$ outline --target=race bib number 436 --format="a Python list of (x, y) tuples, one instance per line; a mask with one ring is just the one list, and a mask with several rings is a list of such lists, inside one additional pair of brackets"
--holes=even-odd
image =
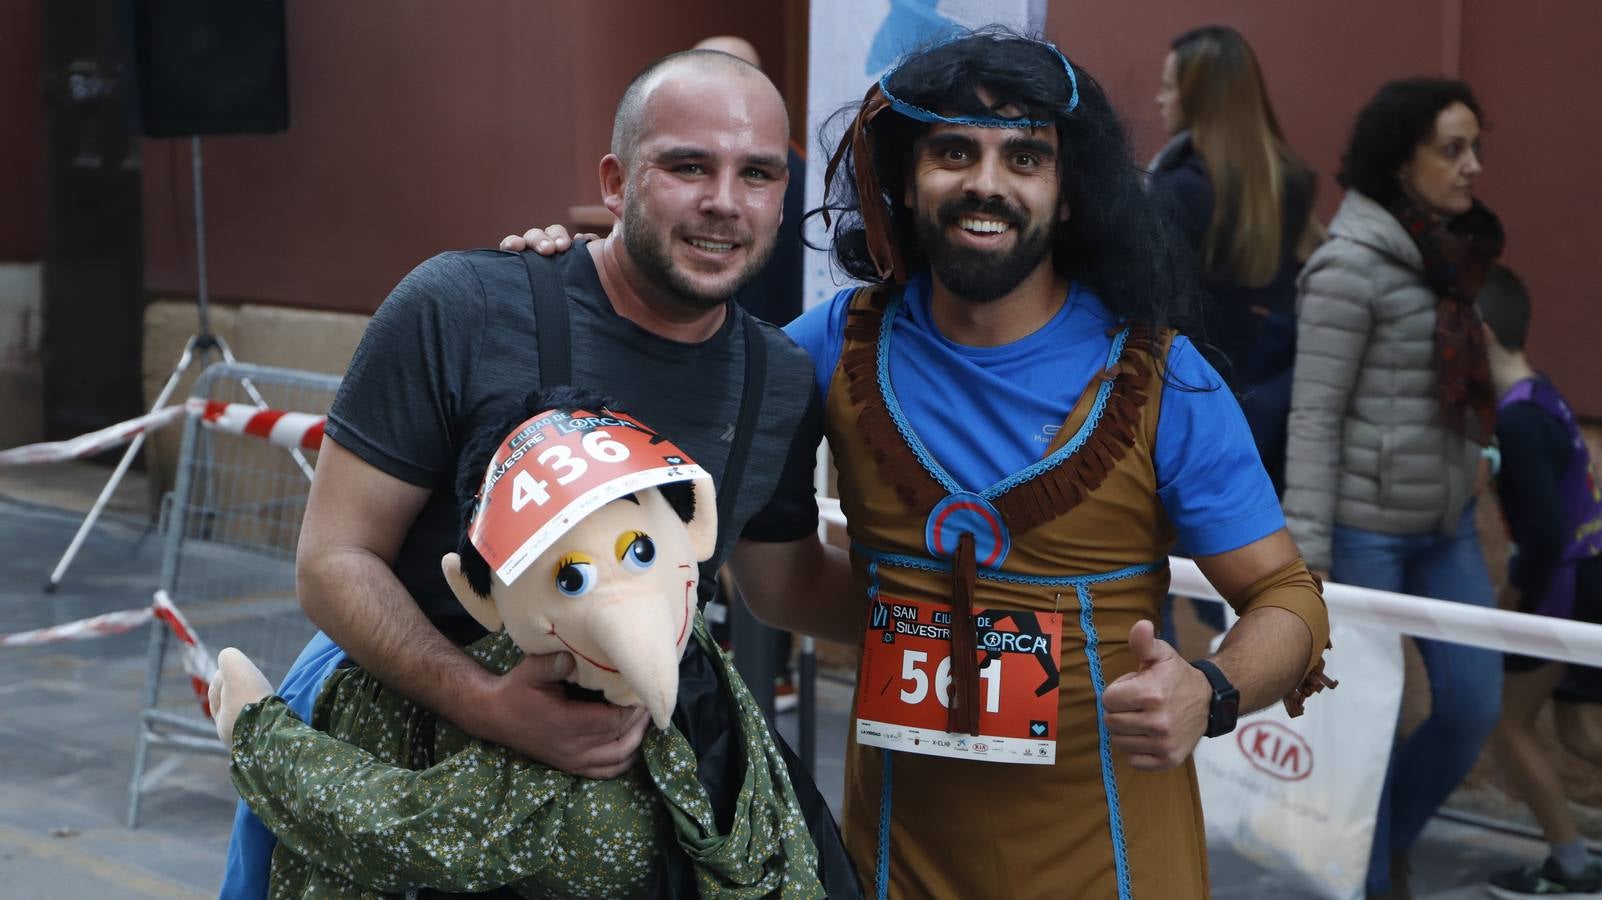
[(546, 549), (580, 519), (609, 502), (656, 485), (704, 476), (704, 471), (673, 445), (628, 415), (604, 410), (597, 412), (579, 411), (546, 411), (527, 420), (501, 443), (486, 472), (470, 528), (470, 539), (503, 582), (509, 585)]
[(1001, 610), (975, 611), (975, 625), (979, 678), (979, 735), (956, 734), (946, 731), (952, 687), (949, 628), (950, 611), (947, 605), (881, 596), (872, 609), (862, 655), (856, 733), (859, 744), (924, 754), (1023, 764), (1054, 764), (1058, 709), (1060, 614)]

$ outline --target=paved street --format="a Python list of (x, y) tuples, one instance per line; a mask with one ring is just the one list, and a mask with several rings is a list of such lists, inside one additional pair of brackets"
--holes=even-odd
[[(159, 776), (144, 801), (139, 829), (123, 827), (148, 633), (142, 629), (128, 635), (40, 647), (0, 649), (0, 854), (0, 896), (57, 900), (85, 898), (188, 898), (215, 894), (234, 796), (221, 757), (156, 753), (151, 762)], [(111, 521), (96, 529), (56, 595), (46, 596), (40, 588), (79, 520), (69, 509), (85, 507), (110, 470), (86, 466), (0, 472), (0, 537), (11, 551), (0, 563), (0, 634), (147, 604), (159, 573), (160, 537), (141, 540), (145, 504), (143, 483), (133, 479), (119, 495)], [(1417, 897), (1440, 900), (1483, 896), (1479, 884), (1487, 874), (1539, 855), (1540, 846), (1523, 839), (1437, 820), (1414, 858)], [(840, 755), (849, 705), (850, 685), (832, 678), (820, 681), (819, 783), (828, 796), (838, 800), (842, 775)], [(1292, 899), (1315, 896), (1270, 876), (1238, 856), (1214, 850), (1214, 897)], [(784, 715), (780, 727), (795, 741), (795, 716)]]

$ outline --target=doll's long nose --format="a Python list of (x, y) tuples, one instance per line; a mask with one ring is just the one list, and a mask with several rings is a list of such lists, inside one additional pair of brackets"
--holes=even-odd
[(591, 620), (595, 645), (638, 696), (658, 728), (666, 729), (676, 703), (680, 648), (677, 641), (683, 625), (680, 604), (648, 594), (639, 598), (613, 603), (595, 612)]

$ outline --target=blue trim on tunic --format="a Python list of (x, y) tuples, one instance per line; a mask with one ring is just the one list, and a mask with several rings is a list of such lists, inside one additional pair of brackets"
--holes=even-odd
[(889, 856), (892, 802), (893, 751), (887, 749), (882, 751), (882, 784), (878, 849), (876, 872), (876, 888), (878, 900), (887, 900), (889, 877)]
[[(1140, 564), (1106, 572), (1074, 576), (1034, 576), (1007, 572), (999, 569), (981, 567), (976, 570), (979, 578), (1002, 583), (1047, 587), (1074, 587), (1098, 584), (1156, 572), (1167, 566), (1165, 561)], [(869, 561), (871, 585), (868, 599), (877, 599), (877, 567), (882, 564), (934, 573), (949, 573), (952, 568), (951, 561), (879, 551), (854, 542), (851, 550)]]
[[(922, 467), (949, 495), (964, 492), (963, 488), (934, 458), (915, 431), (901, 407), (890, 379), (890, 355), (894, 322), (901, 309), (904, 295), (898, 294), (891, 298), (882, 317), (876, 347), (876, 379), (883, 404), (902, 439)], [(1104, 413), (1113, 385), (1108, 379), (1100, 384), (1090, 413), (1070, 441), (1050, 455), (978, 492), (985, 500), (994, 500), (1013, 488), (1061, 465), (1079, 450), (1094, 432)], [(1115, 366), (1127, 343), (1130, 330), (1126, 325), (1113, 339), (1105, 369)]]
[[(978, 578), (999, 582), (1046, 587), (1073, 587), (1080, 605), (1080, 627), (1085, 636), (1085, 649), (1095, 701), (1100, 763), (1119, 900), (1131, 900), (1130, 875), (1119, 795), (1103, 698), (1105, 683), (1099, 655), (1099, 637), (1094, 621), (1092, 586), (1158, 571), (1168, 564), (1164, 562), (1139, 564), (1101, 573), (1058, 577), (1022, 575), (994, 569), (978, 569)], [(854, 543), (851, 549), (868, 561), (868, 599), (876, 603), (880, 595), (878, 573), (881, 564), (934, 573), (949, 573), (952, 567), (949, 561), (879, 551)], [(881, 750), (883, 760), (878, 849), (875, 881), (879, 900), (885, 900), (888, 891), (890, 830), (892, 806), (892, 751)]]
[(1129, 869), (1119, 796), (1103, 699), (1105, 681), (1098, 652), (1099, 638), (1094, 622), (1092, 594), (1087, 584), (1079, 584), (1076, 588), (1080, 604), (1080, 624), (1086, 640), (1085, 648), (1095, 700), (1100, 761), (1118, 889), (1118, 900), (1131, 900)]
[(912, 428), (902, 409), (890, 382), (889, 361), (893, 325), (902, 304), (902, 295), (898, 293), (892, 297), (881, 319), (879, 336), (876, 345), (876, 378), (882, 399), (891, 418), (906, 445), (930, 476), (936, 480), (948, 494), (960, 492), (962, 488), (934, 459)]
[[(1080, 449), (1097, 427), (1105, 410), (1113, 385), (1111, 381), (1104, 381), (1098, 388), (1097, 396), (1090, 413), (1070, 441), (1053, 453), (1028, 467), (1005, 478), (981, 493), (987, 499), (995, 499), (1018, 485), (1038, 476), (1059, 466)], [(1117, 334), (1113, 341), (1105, 367), (1109, 370), (1115, 365), (1125, 346), (1130, 332), (1127, 326)]]
[[(892, 803), (892, 751), (882, 749), (882, 780), (875, 881), (878, 900), (886, 900), (889, 880), (889, 856)], [(869, 603), (877, 601), (879, 593), (878, 572), (878, 561), (870, 561), (867, 570), (869, 580), (868, 595)]]

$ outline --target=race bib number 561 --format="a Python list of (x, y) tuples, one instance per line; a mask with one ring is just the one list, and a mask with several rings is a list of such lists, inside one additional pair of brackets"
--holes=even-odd
[(949, 627), (951, 610), (943, 604), (881, 596), (871, 611), (859, 676), (857, 739), (860, 744), (925, 754), (1024, 764), (1054, 764), (1060, 675), (1058, 665), (1061, 614), (986, 609), (975, 613), (980, 709), (978, 736), (946, 732), (952, 687)]

